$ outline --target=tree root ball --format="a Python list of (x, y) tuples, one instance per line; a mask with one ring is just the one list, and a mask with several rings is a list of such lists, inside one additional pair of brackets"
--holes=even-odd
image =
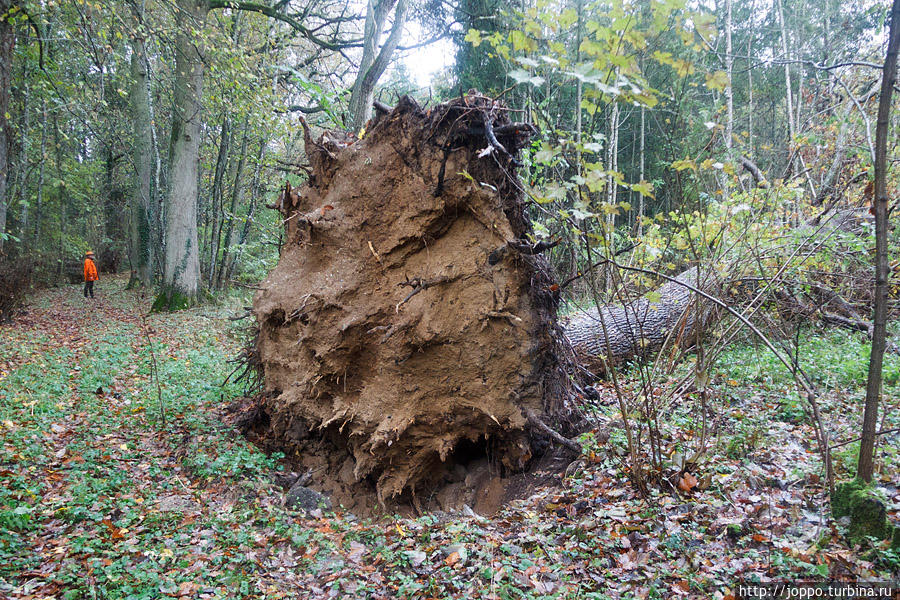
[(425, 111), (406, 97), (390, 112), (381, 111), (361, 140), (327, 131), (317, 142), (306, 132), (311, 178), (301, 190), (285, 187), (278, 204), (286, 225), (280, 260), (256, 294), (253, 310), (260, 326), (257, 351), (265, 382), (265, 409), (270, 419), (270, 435), (288, 452), (309, 452), (316, 444), (348, 453), (353, 463), (341, 476), (373, 483), (380, 501), (435, 484), (451, 469), (461, 446), (469, 458), (479, 444), (507, 469), (523, 469), (543, 434), (529, 427), (527, 414), (532, 411), (553, 427), (570, 432), (579, 418), (570, 401), (571, 350), (556, 320), (557, 291), (544, 258), (526, 251), (533, 244), (520, 186), (515, 174), (516, 154), (534, 128), (510, 123), (506, 111), (488, 97), (473, 94)]

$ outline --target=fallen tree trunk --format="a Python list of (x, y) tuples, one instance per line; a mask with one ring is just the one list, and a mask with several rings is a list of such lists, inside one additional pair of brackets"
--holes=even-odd
[(698, 281), (698, 269), (694, 267), (679, 274), (674, 280), (663, 285), (657, 290), (628, 303), (585, 310), (572, 315), (565, 326), (565, 331), (578, 359), (582, 364), (596, 373), (604, 373), (607, 367), (614, 367), (628, 360), (645, 356), (660, 349), (668, 338), (672, 338), (673, 342), (683, 346), (692, 343), (697, 333), (696, 325), (706, 319), (708, 309), (697, 294), (683, 284), (705, 289), (707, 283)]
[[(793, 281), (779, 281), (767, 291), (770, 281), (757, 277), (733, 278), (722, 284), (707, 276), (698, 282), (698, 269), (694, 267), (685, 271), (658, 289), (628, 303), (581, 311), (569, 317), (565, 331), (580, 363), (596, 373), (603, 373), (607, 367), (614, 367), (634, 358), (642, 358), (660, 349), (668, 339), (683, 347), (694, 343), (699, 332), (697, 324), (709, 325), (716, 314), (711, 303), (690, 287), (709, 293), (717, 289), (724, 291), (728, 306), (770, 305), (778, 308), (778, 313), (787, 318), (820, 319), (824, 324), (864, 332), (871, 337), (872, 325), (861, 318), (854, 307), (826, 286), (814, 283), (801, 284)], [(797, 294), (794, 289), (809, 288), (804, 294)]]
[(535, 452), (536, 442), (560, 429), (568, 435), (577, 416), (570, 399), (572, 353), (556, 320), (557, 292), (544, 257), (527, 251), (530, 226), (515, 173), (516, 155), (534, 128), (511, 124), (505, 112), (490, 98), (472, 95), (425, 111), (406, 97), (392, 110), (380, 107), (363, 140), (328, 132), (315, 142), (307, 129), (306, 149), (311, 167), (310, 183), (298, 191), (287, 185), (277, 205), (284, 218), (286, 235), (280, 259), (255, 296), (253, 311), (260, 326), (256, 353), (265, 381), (264, 407), (270, 436), (291, 455), (325, 447), (341, 458), (328, 461), (347, 484), (370, 481), (382, 502), (400, 494), (432, 491), (454, 464), (489, 453), (509, 469), (521, 469)]

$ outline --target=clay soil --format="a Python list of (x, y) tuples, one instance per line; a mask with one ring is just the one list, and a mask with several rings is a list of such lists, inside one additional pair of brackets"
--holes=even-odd
[(265, 382), (256, 426), (261, 444), (283, 450), (300, 473), (311, 473), (311, 485), (332, 496), (333, 502), (361, 511), (374, 497), (382, 508), (404, 501), (418, 509), (480, 505), (488, 513), (506, 498), (509, 477), (526, 469), (549, 445), (527, 415), (532, 415), (571, 436), (578, 418), (570, 402), (570, 351), (556, 319), (557, 290), (544, 258), (535, 253), (515, 168), (515, 153), (532, 131), (511, 123), (505, 111), (491, 99), (474, 94), (427, 111), (405, 98), (392, 111), (381, 111), (362, 140), (327, 132), (315, 142), (307, 130), (307, 152), (312, 176), (302, 189), (285, 188), (277, 205), (285, 221), (285, 239), (279, 263), (262, 284), (252, 307), (260, 328), (255, 354)]

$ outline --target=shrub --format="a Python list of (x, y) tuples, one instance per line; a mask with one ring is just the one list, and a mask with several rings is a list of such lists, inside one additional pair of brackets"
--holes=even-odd
[(31, 283), (31, 265), (8, 255), (0, 255), (0, 323), (11, 321), (15, 313), (22, 305)]

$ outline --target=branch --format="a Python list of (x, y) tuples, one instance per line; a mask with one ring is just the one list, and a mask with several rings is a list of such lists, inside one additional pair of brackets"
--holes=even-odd
[[(19, 9), (25, 16), (30, 25), (34, 30), (39, 48), (39, 66), (41, 70), (45, 70), (44, 63), (44, 56), (43, 35), (38, 25), (30, 13), (23, 7), (19, 5)], [(11, 12), (4, 16), (8, 20), (11, 15), (12, 10), (9, 11)]]
[(399, 0), (395, 10), (395, 15), (391, 30), (388, 37), (375, 60), (365, 74), (362, 85), (362, 89), (367, 89), (374, 86), (385, 70), (389, 63), (391, 56), (397, 47), (399, 43), (402, 32), (407, 6), (407, 0)]
[(225, 8), (259, 13), (287, 24), (317, 46), (334, 51), (340, 51), (348, 48), (361, 46), (361, 42), (357, 39), (339, 43), (329, 42), (316, 36), (310, 29), (306, 27), (294, 16), (280, 12), (281, 3), (275, 7), (257, 2), (230, 0), (210, 0), (209, 6), (210, 10), (214, 9)]
[(314, 106), (291, 105), (283, 109), (278, 109), (274, 111), (279, 114), (299, 112), (306, 114), (313, 114), (322, 112), (326, 109), (320, 105)]
[(373, 106), (376, 111), (383, 114), (388, 114), (392, 111), (391, 107), (377, 100), (373, 100)]
[(758, 187), (767, 189), (771, 186), (756, 164), (749, 158), (741, 154), (740, 161), (742, 166), (751, 173)]
[(571, 450), (580, 456), (582, 453), (582, 449), (581, 445), (574, 441), (561, 435), (547, 425), (535, 414), (533, 410), (527, 407), (523, 407), (522, 409), (526, 417), (527, 422), (559, 444)]

